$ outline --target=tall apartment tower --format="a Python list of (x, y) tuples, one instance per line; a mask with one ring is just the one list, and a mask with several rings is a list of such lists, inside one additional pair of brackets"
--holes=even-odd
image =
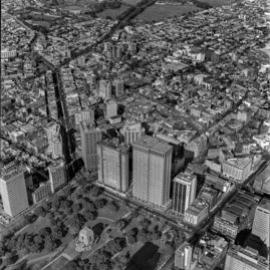
[(57, 159), (61, 157), (63, 157), (63, 152), (62, 141), (60, 133), (60, 128), (59, 124), (53, 123), (49, 123), (45, 130), (46, 130), (47, 137), (48, 141), (48, 145), (47, 152), (51, 155), (53, 159)]
[(64, 163), (62, 160), (59, 160), (56, 164), (49, 166), (48, 170), (49, 172), (49, 180), (51, 188), (51, 192), (53, 193), (57, 191), (57, 190), (65, 185), (67, 181), (65, 164)]
[(253, 224), (252, 233), (253, 234), (261, 238), (262, 241), (266, 244), (269, 249), (270, 245), (270, 200), (266, 198), (264, 198), (257, 207), (256, 210)]
[(266, 259), (266, 258), (259, 256), (258, 251), (253, 249), (249, 247), (245, 248), (238, 246), (232, 245), (227, 252), (224, 270), (269, 270), (269, 264)]
[(131, 144), (140, 139), (144, 134), (144, 128), (142, 128), (141, 123), (137, 123), (129, 124), (127, 123), (121, 130), (122, 135), (124, 136), (125, 142), (125, 143), (130, 144)]
[(145, 202), (151, 203), (157, 206), (162, 207), (168, 207), (169, 199), (170, 188), (171, 174), (172, 152), (172, 148), (171, 146), (156, 139), (148, 136), (145, 136), (133, 143), (133, 196)]
[(99, 81), (99, 96), (106, 100), (111, 98), (112, 96), (112, 84), (110, 80), (105, 80), (103, 79)]
[(27, 192), (23, 168), (19, 166), (14, 163), (10, 163), (1, 170), (0, 181), (0, 193), (2, 198), (3, 206), (5, 213), (10, 216), (13, 217), (19, 214), (28, 208), (29, 204), (28, 201)]
[(95, 122), (95, 113), (93, 109), (88, 109), (90, 110), (83, 110), (75, 114), (75, 121), (76, 125), (79, 125), (80, 123), (84, 123), (91, 126), (94, 126)]
[(118, 97), (123, 95), (124, 93), (124, 80), (122, 79), (115, 79), (114, 82), (115, 92), (115, 96)]
[(129, 187), (129, 181), (130, 177), (129, 168), (129, 148), (125, 145), (119, 145), (119, 143), (111, 141), (105, 141), (98, 143), (97, 147), (98, 159), (98, 182), (103, 185), (107, 186), (121, 192), (126, 192)]
[(89, 171), (94, 170), (96, 170), (98, 167), (97, 145), (97, 143), (101, 141), (102, 139), (102, 133), (100, 129), (94, 128), (84, 125), (80, 125), (81, 141), (81, 146), (82, 156), (84, 163), (85, 168)]
[(175, 212), (181, 214), (185, 214), (185, 212), (190, 205), (194, 200), (196, 195), (197, 183), (197, 177), (193, 174), (189, 172), (181, 172), (174, 178), (173, 183), (173, 196), (172, 207)]
[(189, 243), (185, 242), (175, 251), (174, 264), (176, 268), (177, 266), (177, 269), (182, 269), (187, 270), (191, 269), (192, 262), (192, 258), (193, 248)]

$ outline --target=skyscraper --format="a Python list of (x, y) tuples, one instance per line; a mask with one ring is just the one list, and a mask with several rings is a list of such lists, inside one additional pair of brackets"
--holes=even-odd
[(53, 159), (57, 159), (58, 158), (63, 157), (63, 152), (62, 141), (60, 133), (60, 128), (59, 124), (55, 123), (49, 123), (45, 130), (47, 134), (48, 144), (47, 153), (51, 155)]
[(129, 186), (129, 148), (125, 145), (119, 145), (119, 143), (109, 140), (111, 141), (105, 141), (98, 143), (97, 147), (98, 159), (98, 182), (104, 185), (112, 188), (117, 190), (121, 192), (126, 192)]
[(177, 250), (175, 251), (174, 264), (176, 268), (182, 269), (189, 270), (191, 267), (193, 248), (189, 243), (185, 242), (183, 244), (179, 246)]
[(63, 161), (59, 160), (56, 164), (49, 166), (48, 170), (49, 172), (49, 180), (51, 187), (51, 192), (53, 193), (59, 189), (59, 188), (64, 186), (67, 181), (65, 164), (64, 163)]
[(229, 249), (227, 253), (226, 258), (224, 270), (268, 270), (269, 268), (269, 264), (265, 258), (260, 256), (259, 257), (258, 251), (255, 250), (249, 247), (245, 248), (243, 248), (239, 246), (234, 245), (229, 248)]
[(262, 241), (266, 244), (269, 249), (270, 245), (270, 200), (266, 198), (264, 198), (257, 207), (256, 210), (253, 224), (252, 233), (253, 234), (261, 238)]
[(106, 100), (111, 98), (112, 94), (112, 86), (111, 81), (102, 79), (102, 80), (99, 81), (99, 96)]
[(172, 152), (172, 148), (169, 144), (163, 143), (156, 139), (148, 136), (145, 136), (133, 143), (133, 196), (139, 199), (153, 204), (157, 206), (163, 207), (167, 207), (169, 202), (170, 185), (171, 175)]
[(25, 180), (24, 175), (24, 171), (22, 167), (14, 163), (10, 163), (1, 170), (0, 181), (0, 193), (2, 198), (3, 206), (5, 213), (12, 217), (16, 216), (28, 208), (29, 205), (28, 200)]
[(123, 79), (115, 79), (114, 82), (115, 92), (115, 96), (118, 97), (123, 95), (124, 93), (124, 83)]
[(107, 119), (117, 116), (117, 112), (118, 106), (116, 101), (114, 100), (110, 100), (106, 102), (106, 119)]
[(93, 109), (88, 109), (90, 110), (83, 110), (75, 114), (75, 121), (76, 125), (79, 125), (81, 123), (85, 123), (87, 125), (94, 126), (95, 120), (95, 113)]
[(187, 209), (194, 200), (195, 199), (197, 184), (197, 177), (193, 174), (189, 172), (183, 172), (185, 173), (180, 173), (174, 178), (173, 183), (173, 198), (172, 207), (175, 212), (180, 214), (184, 214)]
[(85, 168), (90, 171), (92, 170), (96, 170), (98, 167), (97, 145), (97, 143), (101, 141), (102, 139), (102, 133), (100, 129), (93, 128), (85, 125), (81, 125), (80, 127), (81, 139), (81, 146), (82, 156), (84, 163)]
[(121, 129), (121, 133), (123, 134), (125, 141), (127, 144), (131, 144), (137, 140), (139, 140), (144, 134), (144, 130), (141, 125), (141, 123), (128, 123)]

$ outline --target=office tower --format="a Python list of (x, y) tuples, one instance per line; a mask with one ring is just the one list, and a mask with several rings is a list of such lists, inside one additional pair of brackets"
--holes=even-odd
[(131, 54), (135, 54), (137, 51), (137, 44), (136, 43), (131, 41), (131, 42), (128, 43), (128, 50)]
[(189, 243), (185, 242), (183, 244), (179, 246), (179, 248), (175, 251), (174, 264), (177, 269), (182, 269), (187, 270), (191, 269), (193, 248)]
[(49, 175), (49, 180), (51, 187), (51, 192), (53, 193), (65, 185), (67, 181), (65, 164), (64, 163), (62, 160), (60, 160), (56, 162), (57, 163), (48, 167)]
[(87, 110), (83, 110), (75, 114), (75, 121), (76, 125), (80, 125), (78, 124), (83, 123), (87, 125), (94, 126), (95, 122), (95, 113), (93, 109), (89, 109)]
[(193, 174), (189, 172), (183, 172), (185, 173), (180, 173), (174, 178), (173, 183), (173, 198), (172, 207), (175, 212), (180, 214), (184, 214), (187, 209), (194, 200), (196, 195), (197, 181), (197, 177)]
[(259, 237), (265, 243), (268, 248), (270, 247), (270, 199), (265, 198), (264, 197), (258, 206), (257, 206), (256, 210), (253, 224), (252, 233), (253, 234)]
[(33, 203), (35, 204), (51, 195), (52, 191), (51, 190), (51, 185), (50, 181), (48, 181), (44, 183), (41, 183), (39, 187), (33, 192), (32, 191), (32, 195)]
[(133, 196), (139, 199), (153, 204), (157, 206), (163, 207), (167, 207), (169, 202), (170, 185), (171, 177), (172, 148), (169, 144), (163, 143), (156, 139), (148, 136), (145, 136), (133, 143)]
[(109, 119), (113, 117), (117, 116), (117, 112), (118, 106), (116, 102), (117, 101), (111, 100), (110, 100), (106, 102), (106, 119)]
[(47, 153), (51, 155), (53, 159), (57, 159), (63, 157), (63, 150), (61, 137), (60, 132), (60, 128), (59, 124), (55, 123), (49, 123), (45, 129), (47, 135), (48, 143)]
[(117, 46), (115, 48), (115, 57), (117, 58), (121, 58), (122, 56), (122, 50), (123, 52), (122, 45), (121, 44), (117, 44)]
[(24, 169), (20, 166), (12, 162), (7, 165), (1, 169), (0, 182), (0, 191), (2, 199), (3, 205), (4, 210), (7, 215), (13, 217), (21, 213), (28, 208), (29, 204), (28, 201), (26, 185), (24, 175)]
[(118, 141), (113, 141), (105, 141), (98, 143), (97, 147), (98, 159), (98, 182), (104, 185), (112, 188), (117, 190), (121, 192), (126, 192), (129, 186), (129, 149), (126, 145), (120, 144), (119, 145)]
[(112, 53), (113, 47), (114, 47), (112, 43), (108, 42), (105, 42), (104, 45), (104, 52), (107, 57), (110, 58), (112, 57)]
[(243, 248), (239, 246), (234, 245), (232, 246), (231, 246), (227, 252), (224, 270), (269, 270), (269, 264), (265, 258), (260, 256), (259, 257), (258, 251), (255, 250), (249, 247), (245, 248)]
[(122, 79), (115, 79), (114, 82), (115, 92), (115, 96), (118, 97), (123, 95), (124, 93), (124, 80)]
[(97, 146), (97, 143), (101, 141), (102, 139), (102, 133), (100, 129), (96, 128), (89, 127), (85, 125), (80, 125), (81, 141), (81, 146), (82, 156), (84, 163), (85, 168), (89, 171), (94, 170), (96, 170), (98, 167)]
[(141, 125), (141, 123), (128, 123), (121, 129), (121, 133), (123, 134), (125, 141), (125, 143), (130, 144), (131, 144), (136, 141), (140, 139), (144, 134), (144, 130)]
[(103, 79), (99, 81), (99, 96), (106, 100), (111, 98), (112, 96), (112, 84), (110, 80), (105, 80)]

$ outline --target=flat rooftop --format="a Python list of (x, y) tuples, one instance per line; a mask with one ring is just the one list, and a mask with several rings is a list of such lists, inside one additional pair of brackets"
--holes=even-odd
[(172, 150), (172, 146), (169, 145), (169, 144), (162, 142), (155, 138), (148, 136), (144, 136), (141, 138), (133, 143), (133, 147), (139, 148), (143, 150), (147, 150), (150, 151), (150, 150), (159, 154), (164, 154)]

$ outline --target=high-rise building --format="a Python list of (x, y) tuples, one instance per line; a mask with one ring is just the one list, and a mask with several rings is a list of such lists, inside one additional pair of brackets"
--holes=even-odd
[(268, 270), (269, 268), (269, 264), (265, 258), (260, 256), (259, 257), (258, 251), (255, 250), (249, 247), (245, 248), (243, 248), (239, 246), (234, 245), (229, 248), (229, 249), (226, 256), (225, 266), (224, 270)]
[(35, 204), (42, 200), (46, 198), (52, 193), (51, 189), (51, 185), (50, 181), (48, 181), (44, 183), (41, 183), (39, 187), (32, 193), (33, 203)]
[(57, 190), (65, 185), (67, 181), (65, 164), (64, 163), (63, 161), (59, 160), (57, 163), (48, 167), (49, 175), (49, 180), (51, 187), (51, 192), (53, 193), (57, 191)]
[(100, 129), (96, 128), (89, 127), (85, 125), (80, 125), (81, 141), (82, 158), (83, 158), (85, 168), (89, 171), (94, 170), (96, 170), (98, 167), (97, 144), (97, 143), (101, 141), (102, 139), (102, 133)]
[(254, 219), (252, 230), (252, 234), (253, 234), (259, 237), (265, 243), (268, 248), (270, 247), (270, 200), (266, 198), (263, 198), (259, 205), (257, 206)]
[(117, 116), (117, 112), (118, 106), (116, 101), (114, 100), (110, 100), (106, 102), (106, 119), (109, 119), (114, 117)]
[(59, 124), (55, 123), (49, 123), (45, 130), (47, 134), (48, 144), (47, 153), (51, 155), (53, 159), (57, 159), (63, 157), (63, 150), (61, 137), (60, 132), (60, 128)]
[(10, 216), (13, 217), (19, 214), (28, 208), (29, 204), (28, 201), (26, 185), (24, 175), (24, 171), (22, 167), (14, 163), (10, 163), (1, 169), (0, 182), (0, 193), (2, 198), (3, 206), (5, 213)]
[(106, 100), (111, 98), (112, 96), (112, 84), (110, 80), (105, 80), (103, 79), (99, 81), (99, 96)]
[(131, 144), (140, 139), (144, 134), (144, 130), (141, 125), (141, 123), (128, 123), (121, 129), (121, 133), (123, 134), (125, 141), (125, 143), (130, 144)]
[(133, 143), (133, 196), (143, 201), (151, 203), (157, 206), (164, 207), (168, 207), (169, 199), (170, 187), (171, 175), (172, 153), (172, 147), (165, 143), (163, 143), (156, 139), (148, 136), (145, 136)]
[(173, 196), (172, 207), (175, 212), (180, 214), (184, 214), (187, 209), (192, 202), (194, 201), (196, 195), (197, 181), (197, 176), (189, 172), (183, 172), (185, 173), (180, 173), (174, 178), (173, 183)]
[(179, 246), (179, 248), (175, 251), (174, 264), (177, 269), (182, 269), (187, 270), (191, 269), (192, 259), (193, 248), (189, 243), (185, 242), (183, 244)]
[(93, 109), (88, 109), (90, 110), (83, 110), (75, 114), (75, 124), (78, 125), (81, 123), (83, 123), (87, 125), (94, 126), (95, 120), (95, 113)]
[(98, 182), (103, 185), (107, 186), (121, 192), (126, 192), (129, 186), (129, 178), (130, 180), (129, 173), (129, 149), (126, 145), (120, 144), (118, 142), (109, 140), (111, 141), (105, 141), (98, 143), (97, 147), (98, 159)]
[(115, 79), (114, 82), (115, 92), (115, 96), (118, 97), (123, 95), (124, 93), (124, 80), (122, 79)]

